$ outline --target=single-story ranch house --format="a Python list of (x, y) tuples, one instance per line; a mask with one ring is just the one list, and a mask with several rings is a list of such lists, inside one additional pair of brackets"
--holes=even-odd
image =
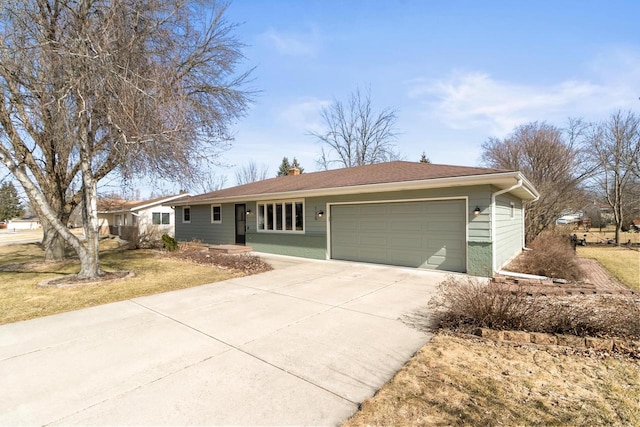
[(173, 235), (175, 219), (174, 209), (166, 205), (176, 200), (190, 196), (187, 192), (175, 195), (164, 196), (144, 201), (132, 201), (110, 198), (105, 198), (98, 200), (98, 211), (99, 233), (103, 235), (113, 234), (126, 239), (159, 239), (162, 234)]
[(539, 197), (537, 191), (520, 172), (487, 168), (441, 165), (413, 162), (395, 161), (364, 166), (300, 174), (296, 168), (288, 175), (180, 199), (170, 203), (176, 210), (175, 235), (180, 242), (196, 239), (209, 244), (227, 244), (250, 245), (255, 251), (320, 259), (347, 260), (459, 272), (480, 276), (491, 276), (520, 252), (524, 246), (524, 201), (534, 201)]

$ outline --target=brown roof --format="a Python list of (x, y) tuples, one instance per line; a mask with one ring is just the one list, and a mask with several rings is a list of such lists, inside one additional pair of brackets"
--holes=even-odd
[(442, 165), (414, 162), (395, 161), (356, 167), (339, 169), (273, 178), (181, 199), (179, 204), (194, 204), (220, 198), (264, 195), (299, 191), (349, 187), (376, 184), (398, 183), (413, 181), (421, 181), (442, 178), (474, 176), (510, 172), (514, 171), (488, 168)]
[(137, 200), (127, 200), (112, 198), (104, 198), (97, 201), (97, 211), (118, 211), (129, 210), (133, 206), (141, 202)]
[(177, 195), (163, 196), (147, 200), (127, 200), (112, 198), (106, 198), (98, 200), (98, 211), (102, 212), (113, 211), (133, 211), (140, 207), (155, 204), (159, 204), (168, 199), (178, 198), (182, 193)]

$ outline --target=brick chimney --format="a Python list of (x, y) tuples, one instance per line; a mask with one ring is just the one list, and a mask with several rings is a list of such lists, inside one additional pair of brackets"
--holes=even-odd
[(290, 167), (288, 174), (289, 176), (296, 175), (300, 175), (300, 169), (296, 168), (297, 167), (292, 167), (291, 169)]

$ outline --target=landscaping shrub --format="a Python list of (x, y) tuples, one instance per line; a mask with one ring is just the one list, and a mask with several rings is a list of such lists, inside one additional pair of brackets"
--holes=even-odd
[(204, 246), (197, 239), (190, 242), (180, 242), (178, 249), (171, 256), (178, 258), (201, 264), (241, 271), (246, 274), (254, 274), (272, 270), (272, 266), (258, 256), (247, 254), (226, 254), (210, 252), (208, 248)]
[(433, 310), (432, 327), (466, 330), (471, 328), (482, 327), (500, 330), (516, 330), (584, 336), (640, 338), (640, 301), (626, 296), (580, 296), (564, 298), (528, 295), (520, 286), (507, 286), (497, 283), (484, 283), (474, 278), (463, 278), (451, 276), (439, 284), (439, 293), (429, 301), (429, 307)]
[(172, 237), (167, 234), (163, 234), (162, 236), (162, 240), (164, 245), (164, 248), (168, 251), (172, 252), (177, 250), (178, 248), (178, 244), (176, 240)]
[(531, 251), (524, 252), (517, 262), (510, 265), (510, 268), (518, 272), (556, 278), (560, 278), (572, 281), (580, 281), (585, 275), (579, 266), (577, 256), (572, 246), (570, 236), (551, 231), (545, 231), (538, 236), (531, 244)]
[(528, 298), (524, 292), (519, 289), (513, 292), (505, 292), (504, 287), (492, 282), (486, 284), (472, 277), (462, 278), (450, 276), (439, 285), (439, 294), (429, 302), (429, 307), (435, 310), (435, 327), (448, 327), (453, 328), (467, 326), (485, 327), (495, 329), (526, 329), (527, 321), (541, 311), (541, 306)]

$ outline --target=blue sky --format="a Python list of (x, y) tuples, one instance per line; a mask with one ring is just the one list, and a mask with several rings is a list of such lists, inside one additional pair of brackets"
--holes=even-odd
[[(233, 127), (235, 142), (221, 159), (227, 164), (241, 166), (252, 160), (269, 168), (269, 176), (275, 176), (282, 157), (297, 158), (306, 171), (314, 171), (321, 147), (307, 132), (323, 130), (319, 112), (335, 99), (344, 100), (357, 88), (370, 89), (374, 105), (379, 109), (389, 107), (397, 110), (398, 149), (406, 160), (418, 161), (423, 150), (434, 163), (479, 165), (480, 146), (489, 136), (504, 137), (520, 124), (537, 120), (563, 126), (569, 116), (601, 121), (617, 108), (640, 111), (640, 32), (637, 19), (640, 14), (640, 1), (423, 1), (401, 0), (379, 1), (278, 1), (235, 0), (227, 9), (228, 20), (239, 24), (235, 35), (247, 45), (241, 70), (256, 66), (251, 86), (259, 91), (247, 115)], [(215, 169), (214, 174), (228, 176), (227, 186), (235, 185), (235, 167)]]

